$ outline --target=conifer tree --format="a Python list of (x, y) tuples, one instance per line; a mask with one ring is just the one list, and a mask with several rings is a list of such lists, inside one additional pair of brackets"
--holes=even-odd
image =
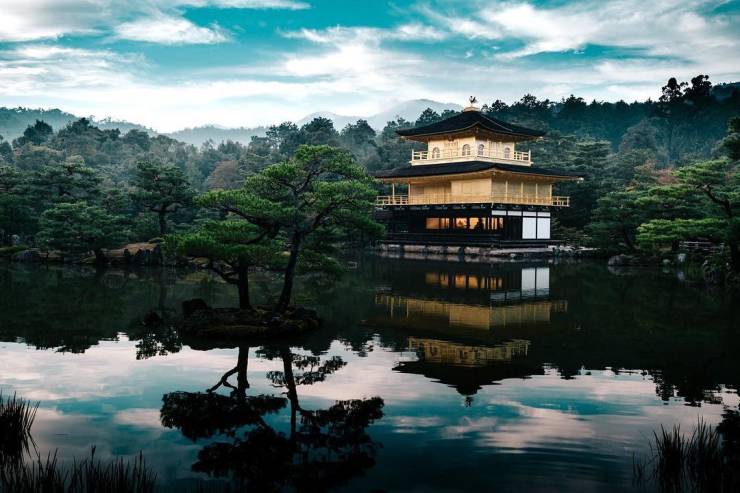
[(175, 166), (146, 162), (140, 162), (137, 166), (136, 176), (133, 183), (135, 188), (132, 194), (132, 200), (147, 210), (156, 214), (158, 219), (160, 234), (164, 235), (168, 232), (167, 216), (175, 212), (180, 208), (189, 204), (192, 200), (194, 193), (182, 171)]

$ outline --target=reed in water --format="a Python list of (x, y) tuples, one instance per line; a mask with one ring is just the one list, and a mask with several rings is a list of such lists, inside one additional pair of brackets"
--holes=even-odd
[(713, 427), (700, 419), (690, 435), (684, 434), (678, 424), (668, 429), (661, 426), (660, 431), (654, 432), (650, 444), (650, 451), (646, 457), (635, 457), (633, 470), (635, 482), (641, 486), (655, 486), (660, 491), (673, 493), (684, 492), (710, 493), (740, 491), (740, 445), (740, 418), (737, 412), (727, 411), (720, 425)]

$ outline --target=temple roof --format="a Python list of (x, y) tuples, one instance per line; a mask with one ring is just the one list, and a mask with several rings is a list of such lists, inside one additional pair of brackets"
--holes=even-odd
[(450, 175), (472, 173), (490, 170), (496, 170), (520, 174), (524, 174), (557, 177), (579, 178), (584, 177), (582, 173), (573, 172), (549, 168), (544, 168), (531, 166), (515, 165), (478, 161), (469, 161), (460, 163), (450, 163), (409, 166), (400, 167), (376, 173), (375, 177), (380, 179), (426, 177), (445, 175)]
[(541, 137), (545, 132), (531, 129), (505, 122), (485, 115), (479, 111), (465, 111), (444, 120), (420, 127), (398, 130), (395, 132), (400, 136), (409, 138), (461, 132), (476, 127), (476, 126), (493, 133), (514, 136), (527, 139), (531, 139)]

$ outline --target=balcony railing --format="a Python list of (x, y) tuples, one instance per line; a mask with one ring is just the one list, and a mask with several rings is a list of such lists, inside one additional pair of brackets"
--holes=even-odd
[(460, 149), (445, 149), (436, 151), (412, 151), (411, 164), (431, 164), (441, 162), (479, 160), (485, 160), (511, 162), (518, 164), (531, 164), (531, 151), (522, 152), (518, 151), (505, 151), (489, 149), (478, 151), (471, 149), (465, 153)]
[(433, 205), (477, 203), (495, 203), (504, 204), (539, 205), (561, 207), (569, 207), (569, 196), (543, 196), (521, 195), (476, 195), (428, 194), (410, 196), (406, 195), (377, 196), (376, 201), (376, 206)]

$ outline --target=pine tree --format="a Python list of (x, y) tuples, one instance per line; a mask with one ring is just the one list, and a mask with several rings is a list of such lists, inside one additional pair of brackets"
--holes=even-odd
[(194, 193), (183, 173), (180, 169), (174, 166), (163, 165), (158, 163), (140, 162), (137, 166), (136, 176), (133, 183), (135, 188), (131, 195), (133, 201), (145, 209), (156, 214), (158, 219), (160, 234), (164, 235), (168, 232), (167, 216), (175, 212), (180, 208), (191, 203)]

